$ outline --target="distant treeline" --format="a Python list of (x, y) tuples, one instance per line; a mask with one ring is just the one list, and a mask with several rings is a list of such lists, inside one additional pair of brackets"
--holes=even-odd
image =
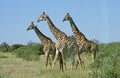
[(39, 59), (39, 55), (44, 54), (43, 49), (43, 44), (41, 43), (35, 43), (31, 41), (26, 45), (20, 44), (14, 44), (11, 46), (6, 42), (2, 42), (4, 43), (0, 44), (0, 52), (2, 52), (7, 53), (5, 52), (9, 53), (7, 52), (12, 53), (17, 55), (15, 56), (28, 60), (38, 60)]
[[(1, 43), (0, 46), (0, 51), (3, 52), (12, 52), (17, 49), (22, 47), (33, 46), (37, 46), (37, 44), (40, 48), (39, 50), (42, 51), (43, 46), (42, 43), (35, 43), (31, 41), (30, 41), (26, 44), (28, 45), (20, 44), (16, 44), (10, 45), (6, 42)], [(39, 46), (39, 45), (40, 45), (41, 46)]]

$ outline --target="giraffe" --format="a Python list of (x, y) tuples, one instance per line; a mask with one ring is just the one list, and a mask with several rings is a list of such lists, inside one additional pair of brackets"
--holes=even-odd
[[(71, 60), (72, 64), (71, 68), (73, 68), (75, 62), (74, 55), (75, 50), (78, 54), (79, 50), (78, 47), (76, 43), (77, 42), (75, 42), (68, 37), (64, 32), (60, 30), (53, 24), (51, 20), (47, 14), (46, 15), (44, 11), (43, 14), (42, 13), (38, 20), (38, 22), (43, 21), (45, 20), (47, 23), (49, 28), (53, 35), (56, 39), (57, 40), (56, 45), (56, 54), (53, 62), (53, 66), (51, 67), (54, 67), (54, 65), (56, 62), (57, 56), (58, 58), (58, 53), (60, 52), (62, 56), (63, 63), (64, 67), (64, 70), (66, 70), (66, 62), (64, 57), (64, 53), (66, 50), (70, 50), (68, 51), (70, 52), (72, 57)], [(81, 61), (81, 58), (77, 59), (80, 61)]]
[[(90, 50), (92, 54), (92, 58), (95, 59), (97, 46), (93, 41), (87, 39), (83, 33), (79, 31), (79, 30), (75, 24), (72, 18), (69, 13), (67, 13), (64, 18), (63, 21), (63, 22), (68, 20), (70, 23), (72, 30), (74, 36), (76, 40), (77, 45), (78, 43), (79, 49), (81, 52), (83, 47), (87, 50)], [(83, 61), (84, 61), (84, 60), (83, 59)]]
[[(49, 61), (50, 67), (51, 65), (50, 56), (49, 55), (50, 53), (55, 55), (55, 43), (48, 37), (43, 34), (37, 27), (37, 26), (34, 25), (34, 22), (31, 22), (30, 26), (26, 29), (28, 30), (26, 31), (31, 30), (33, 29), (39, 38), (42, 42), (44, 46), (43, 50), (45, 54), (46, 58), (46, 68), (48, 64), (48, 59)], [(64, 70), (63, 69), (63, 66), (61, 56), (61, 54), (59, 54), (60, 58), (59, 56), (60, 69)]]

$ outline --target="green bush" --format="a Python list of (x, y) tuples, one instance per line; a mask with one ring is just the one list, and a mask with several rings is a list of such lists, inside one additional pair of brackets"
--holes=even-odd
[(43, 53), (42, 49), (43, 45), (37, 44), (38, 45), (28, 46), (22, 47), (15, 50), (14, 52), (18, 58), (19, 57), (27, 60), (39, 60), (39, 54), (42, 54)]
[(103, 45), (105, 46), (101, 48), (98, 53), (97, 58), (94, 63), (93, 62), (91, 66), (92, 68), (92, 73), (89, 74), (91, 74), (91, 78), (120, 78), (120, 43), (109, 43), (111, 44)]
[(11, 52), (15, 50), (16, 49), (21, 48), (19, 47), (24, 47), (26, 45), (18, 44), (13, 44), (11, 47)]
[(0, 51), (5, 52), (10, 52), (10, 45), (8, 43), (4, 42), (0, 45)]

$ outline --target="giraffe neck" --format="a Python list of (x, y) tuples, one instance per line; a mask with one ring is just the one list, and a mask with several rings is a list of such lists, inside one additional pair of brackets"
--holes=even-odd
[(70, 22), (71, 26), (74, 37), (77, 38), (79, 35), (79, 37), (83, 37), (85, 40), (86, 38), (83, 33), (79, 31), (79, 30), (72, 19), (71, 17)]
[(39, 31), (39, 29), (35, 26), (34, 28), (35, 32), (39, 38), (42, 42), (44, 45), (49, 39), (49, 41), (53, 41), (52, 40)]
[(57, 28), (52, 22), (48, 16), (47, 15), (47, 19), (46, 20), (49, 28), (52, 33), (57, 40), (62, 36), (66, 36), (66, 34)]

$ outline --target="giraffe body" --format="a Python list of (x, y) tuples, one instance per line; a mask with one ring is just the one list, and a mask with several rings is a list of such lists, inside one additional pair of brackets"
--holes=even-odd
[(78, 48), (75, 47), (78, 46), (74, 44), (76, 43), (68, 37), (67, 36), (65, 33), (60, 30), (54, 25), (50, 19), (47, 14), (43, 13), (38, 20), (38, 22), (45, 20), (46, 20), (47, 23), (50, 30), (54, 36), (57, 40), (56, 45), (56, 53), (53, 63), (53, 68), (54, 66), (54, 65), (57, 59), (59, 51), (61, 53), (64, 66), (64, 69), (66, 69), (66, 62), (64, 57), (64, 53), (66, 50), (70, 50), (71, 48), (71, 54), (73, 52), (73, 48), (74, 50), (75, 48), (78, 53)]
[[(83, 46), (87, 51), (89, 48), (92, 54), (92, 58), (96, 59), (95, 58), (96, 54), (96, 48), (97, 48), (96, 44), (92, 41), (88, 40), (83, 33), (79, 31), (79, 30), (75, 24), (72, 18), (72, 16), (71, 18), (68, 12), (67, 15), (66, 14), (63, 20), (64, 21), (68, 20), (70, 23), (72, 30), (74, 36), (76, 40), (77, 45), (78, 44), (80, 52), (81, 51), (82, 51)], [(83, 52), (81, 52), (81, 53), (82, 53)], [(84, 62), (84, 61), (83, 60), (83, 62)]]
[[(42, 42), (44, 46), (43, 51), (45, 52), (46, 60), (46, 68), (48, 64), (48, 59), (49, 61), (50, 67), (51, 65), (50, 55), (49, 57), (50, 53), (55, 55), (55, 49), (56, 51), (55, 44), (50, 38), (46, 36), (41, 32), (39, 30), (37, 27), (37, 25), (36, 27), (32, 21), (31, 23), (27, 30), (35, 29), (34, 30), (35, 32), (39, 38)], [(61, 55), (59, 60), (60, 62), (60, 69), (64, 70), (63, 69), (61, 58)], [(59, 55), (60, 55), (60, 54), (59, 53)]]

